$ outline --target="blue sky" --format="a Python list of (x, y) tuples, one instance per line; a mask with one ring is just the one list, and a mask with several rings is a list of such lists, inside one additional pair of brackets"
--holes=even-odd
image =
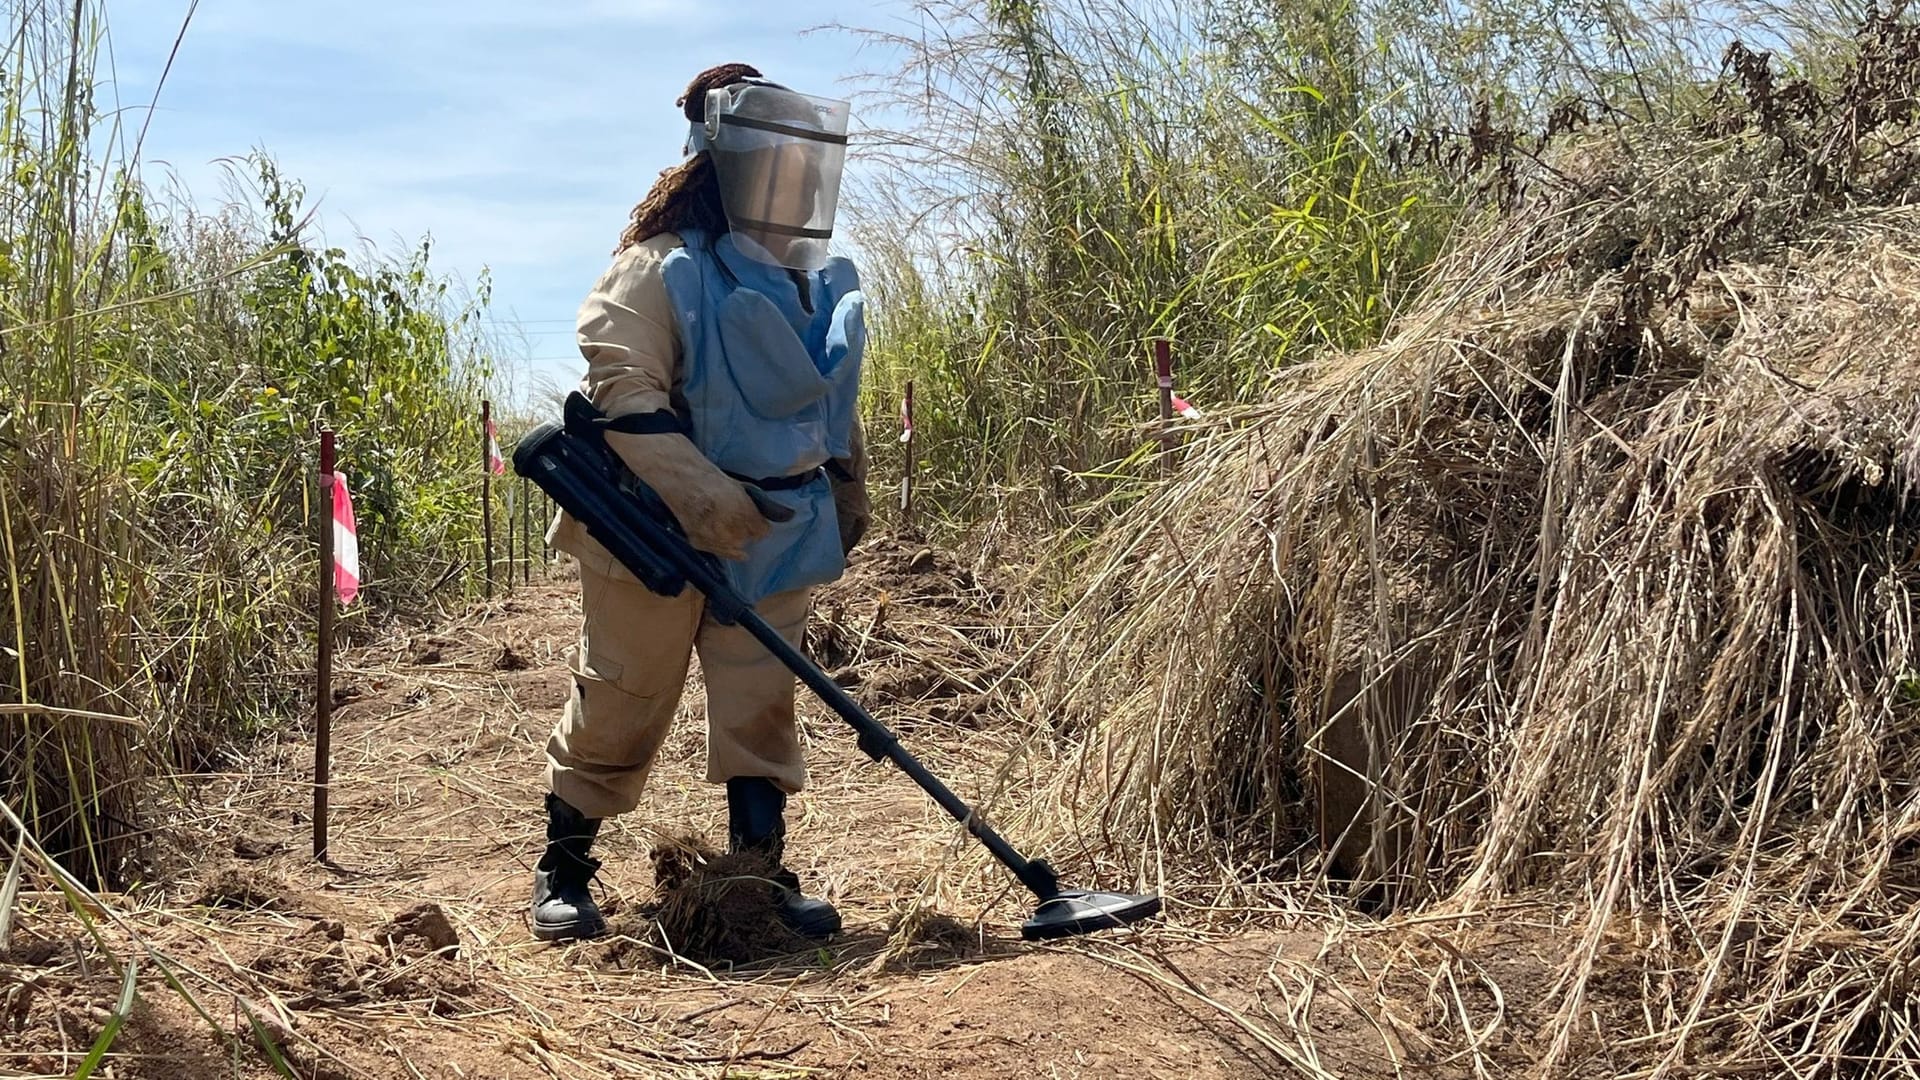
[[(263, 148), (305, 186), (327, 243), (349, 247), (363, 237), (396, 256), (430, 233), (435, 267), (468, 282), (491, 269), (494, 313), (508, 357), (524, 364), (521, 381), (570, 386), (582, 368), (572, 345), (572, 317), (582, 297), (605, 265), (628, 212), (660, 170), (678, 161), (687, 126), (672, 104), (693, 74), (714, 63), (743, 60), (796, 89), (831, 96), (852, 96), (849, 75), (890, 67), (890, 60), (845, 31), (802, 32), (830, 23), (898, 28), (906, 8), (832, 0), (807, 5), (761, 0), (716, 3), (688, 0), (333, 0), (201, 0), (160, 96), (142, 156), (150, 184), (177, 179), (203, 207), (216, 205), (233, 194), (220, 160)], [(113, 90), (102, 99), (145, 110), (189, 6), (188, 0), (108, 0)]]

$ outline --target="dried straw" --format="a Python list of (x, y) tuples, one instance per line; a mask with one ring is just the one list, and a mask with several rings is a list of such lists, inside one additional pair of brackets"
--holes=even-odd
[(1913, 625), (1920, 552), (1920, 216), (1909, 203), (1915, 156), (1904, 146), (1920, 63), (1916, 31), (1880, 20), (1863, 32), (1859, 64), (1834, 94), (1777, 85), (1763, 63), (1735, 52), (1735, 75), (1703, 119), (1590, 131), (1542, 159), (1508, 210), (1459, 245), (1415, 309), (1378, 348), (1289, 371), (1263, 406), (1197, 430), (1178, 478), (1109, 531), (1051, 662), (1054, 710), (1082, 738), (1077, 769), (1036, 806), (1076, 810), (1080, 831), (1167, 881), (1274, 878), (1322, 845), (1372, 899), (1469, 913), (1514, 893), (1545, 887), (1581, 905), (1541, 1066), (1550, 1069), (1593, 1030), (1581, 1007), (1597, 967), (1626, 958), (1645, 976), (1644, 1030), (1607, 1033), (1638, 1048), (1647, 1073), (1920, 1076), (1913, 982), (1920, 955), (1920, 694)]

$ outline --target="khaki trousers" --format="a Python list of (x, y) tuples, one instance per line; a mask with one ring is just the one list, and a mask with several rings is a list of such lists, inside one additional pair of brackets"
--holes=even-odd
[[(790, 794), (803, 789), (807, 775), (795, 721), (795, 678), (767, 649), (741, 628), (723, 626), (706, 617), (704, 598), (690, 586), (677, 598), (662, 597), (631, 580), (609, 576), (583, 563), (580, 571), (584, 620), (580, 642), (566, 654), (574, 690), (547, 744), (549, 789), (591, 819), (631, 811), (638, 803), (655, 758), (670, 729), (685, 684), (692, 652), (699, 654), (707, 692), (707, 780), (718, 783), (737, 777), (767, 777)], [(810, 606), (810, 589), (798, 589), (770, 596), (755, 606), (760, 615), (796, 647), (801, 646)]]

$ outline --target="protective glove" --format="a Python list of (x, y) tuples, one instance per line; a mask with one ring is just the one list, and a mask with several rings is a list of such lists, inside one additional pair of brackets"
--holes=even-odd
[(684, 435), (675, 433), (643, 434), (607, 432), (606, 441), (637, 477), (654, 490), (680, 523), (693, 547), (730, 560), (745, 560), (747, 545), (767, 535), (771, 526), (745, 487), (718, 468)]
[(871, 505), (866, 483), (869, 463), (861, 426), (856, 416), (849, 437), (850, 453), (848, 457), (833, 459), (833, 466), (828, 469), (844, 555), (850, 553), (866, 533), (871, 523)]

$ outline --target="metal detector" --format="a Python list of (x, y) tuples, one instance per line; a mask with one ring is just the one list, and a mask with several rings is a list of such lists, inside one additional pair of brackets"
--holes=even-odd
[(678, 596), (689, 583), (707, 598), (707, 612), (718, 622), (744, 628), (856, 731), (858, 747), (874, 760), (891, 760), (980, 842), (1040, 901), (1034, 915), (1022, 923), (1022, 936), (1029, 940), (1049, 939), (1128, 925), (1160, 913), (1160, 896), (1060, 888), (1055, 871), (1043, 860), (1025, 858), (902, 746), (896, 737), (758, 615), (729, 585), (716, 557), (694, 549), (661, 498), (630, 472), (603, 439), (610, 421), (577, 391), (566, 399), (562, 423), (543, 422), (520, 441), (513, 455), (514, 471), (536, 483), (650, 590), (664, 596)]

